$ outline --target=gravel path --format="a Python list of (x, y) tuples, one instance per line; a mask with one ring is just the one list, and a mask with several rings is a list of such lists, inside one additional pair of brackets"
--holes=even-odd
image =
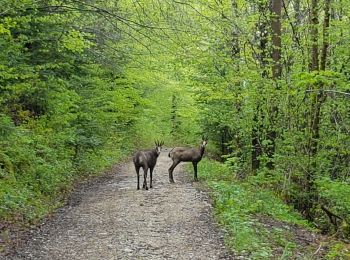
[(163, 152), (158, 159), (157, 165), (154, 172), (154, 188), (147, 191), (143, 190), (136, 191), (136, 174), (131, 161), (123, 165), (116, 167), (115, 174), (111, 177), (79, 189), (73, 195), (69, 204), (58, 211), (52, 219), (48, 221), (32, 234), (29, 240), (11, 256), (7, 259), (129, 259), (232, 259), (224, 246), (222, 235), (212, 218), (211, 207), (207, 194), (197, 190), (193, 186), (191, 181), (192, 176), (187, 177), (180, 164), (174, 171), (175, 184), (169, 184), (167, 170), (171, 164), (171, 160), (167, 156), (167, 152)]

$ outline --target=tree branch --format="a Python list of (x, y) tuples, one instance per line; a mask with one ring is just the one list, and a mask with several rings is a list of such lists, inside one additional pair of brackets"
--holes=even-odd
[(328, 89), (329, 90), (325, 89), (327, 90), (321, 89), (310, 89), (305, 91), (306, 93), (317, 92), (332, 93), (334, 94), (345, 95), (345, 96), (350, 98), (350, 92), (346, 92), (334, 90)]
[(337, 227), (337, 219), (342, 220), (344, 219), (342, 218), (337, 215), (333, 213), (328, 209), (325, 206), (321, 205), (321, 209), (326, 213), (330, 221), (333, 225)]

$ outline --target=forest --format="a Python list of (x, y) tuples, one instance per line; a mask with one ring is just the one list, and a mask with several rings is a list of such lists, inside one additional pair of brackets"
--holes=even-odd
[[(116, 163), (130, 156), (136, 149), (154, 146), (154, 140), (164, 140), (166, 146), (182, 145), (197, 146), (203, 134), (209, 138), (205, 161), (199, 165), (199, 180), (208, 184), (215, 194), (216, 213), (223, 225), (230, 226), (230, 214), (225, 211), (238, 201), (231, 198), (244, 186), (247, 191), (239, 196), (242, 211), (248, 197), (254, 195), (257, 189), (269, 195), (261, 196), (253, 207), (243, 214), (266, 214), (288, 222), (287, 217), (278, 217), (270, 197), (281, 201), (281, 208), (288, 208), (299, 222), (338, 241), (328, 257), (350, 257), (350, 215), (350, 2), (345, 0), (113, 0), (1, 0), (0, 9), (0, 233), (4, 238), (7, 225), (31, 226), (62, 205), (77, 181), (96, 176)], [(251, 250), (258, 250), (262, 247), (257, 241)]]

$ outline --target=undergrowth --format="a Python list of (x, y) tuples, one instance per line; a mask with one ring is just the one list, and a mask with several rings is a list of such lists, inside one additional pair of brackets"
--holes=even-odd
[[(199, 179), (207, 185), (211, 191), (211, 196), (214, 202), (216, 216), (226, 233), (225, 240), (230, 249), (251, 259), (271, 259), (271, 257), (281, 259), (289, 259), (295, 257), (297, 253), (302, 251), (302, 255), (307, 259), (312, 259), (312, 253), (318, 248), (304, 248), (295, 241), (295, 235), (292, 231), (293, 227), (297, 227), (312, 231), (311, 225), (273, 193), (260, 187), (255, 183), (248, 180), (244, 181), (240, 181), (236, 179), (234, 174), (223, 164), (217, 162), (204, 159), (199, 165)], [(279, 224), (267, 226), (263, 225), (264, 219), (268, 220)]]

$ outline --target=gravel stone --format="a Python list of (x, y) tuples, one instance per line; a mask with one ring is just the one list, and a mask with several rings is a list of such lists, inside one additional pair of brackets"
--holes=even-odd
[(179, 259), (233, 259), (233, 257), (225, 248), (223, 240), (223, 234), (219, 229), (213, 218), (211, 205), (207, 193), (194, 188), (191, 176), (187, 176), (180, 164), (174, 171), (175, 185), (168, 182), (168, 170), (172, 163), (164, 151), (159, 157), (153, 176), (154, 176), (153, 188), (148, 190), (136, 190), (136, 174), (131, 161), (117, 167), (113, 176), (78, 189), (72, 196), (68, 205), (58, 210), (54, 216), (36, 230), (31, 233), (29, 239), (16, 249), (14, 253), (6, 257), (6, 259), (48, 259), (52, 260), (73, 259)]

